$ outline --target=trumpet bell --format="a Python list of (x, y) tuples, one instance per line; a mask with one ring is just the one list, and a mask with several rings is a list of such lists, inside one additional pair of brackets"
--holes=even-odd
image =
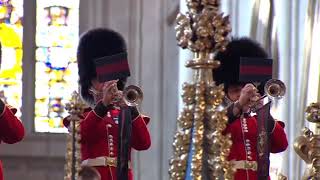
[(256, 112), (260, 105), (259, 106), (259, 101), (267, 97), (274, 100), (276, 99), (280, 99), (284, 96), (286, 92), (286, 88), (284, 83), (282, 81), (275, 79), (271, 79), (267, 81), (264, 87), (264, 92), (265, 94), (261, 97), (253, 97), (249, 100), (251, 101), (250, 107), (252, 112)]
[(131, 86), (127, 86), (123, 91), (123, 96), (125, 103), (129, 106), (135, 106), (140, 105), (143, 99), (143, 94), (142, 90), (138, 86), (130, 85)]
[(264, 87), (264, 90), (267, 95), (271, 98), (276, 99), (280, 99), (284, 96), (286, 92), (286, 88), (285, 84), (281, 81), (277, 79), (272, 79), (268, 81), (267, 81)]

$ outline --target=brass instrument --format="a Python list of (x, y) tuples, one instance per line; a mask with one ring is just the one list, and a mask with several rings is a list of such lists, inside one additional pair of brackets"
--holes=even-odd
[(141, 89), (137, 86), (133, 85), (129, 85), (123, 90), (122, 95), (120, 95), (115, 98), (113, 102), (116, 104), (123, 99), (123, 101), (127, 104), (125, 105), (131, 106), (135, 106), (140, 105), (143, 99), (143, 93)]
[(128, 106), (135, 106), (140, 105), (142, 100), (143, 100), (143, 94), (142, 90), (138, 86), (130, 85), (125, 88), (123, 92), (123, 98), (125, 102)]
[(284, 83), (280, 80), (276, 79), (269, 79), (271, 80), (267, 81), (264, 87), (264, 90), (267, 96), (272, 99), (280, 99), (284, 96), (286, 91), (286, 87)]
[(280, 80), (276, 79), (271, 79), (267, 81), (264, 87), (264, 89), (265, 95), (264, 95), (259, 98), (260, 97), (255, 97), (251, 99), (251, 103), (250, 107), (252, 112), (254, 112), (259, 108), (257, 107), (260, 101), (261, 100), (267, 97), (272, 100), (277, 100), (283, 98), (286, 92), (286, 87), (284, 83)]

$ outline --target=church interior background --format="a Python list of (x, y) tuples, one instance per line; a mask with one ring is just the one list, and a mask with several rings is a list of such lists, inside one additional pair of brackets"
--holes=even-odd
[[(0, 38), (3, 48), (0, 76), (0, 89), (7, 102), (19, 108), (18, 115), (22, 120), (27, 132), (25, 139), (21, 142), (13, 145), (1, 144), (0, 157), (4, 165), (5, 178), (19, 180), (50, 180), (63, 179), (64, 173), (67, 129), (63, 127), (62, 120), (67, 114), (64, 108), (74, 90), (77, 90), (77, 77), (76, 48), (80, 34), (91, 28), (98, 27), (106, 27), (119, 31), (127, 40), (130, 67), (133, 71), (128, 83), (140, 86), (144, 93), (144, 101), (140, 108), (142, 112), (147, 112), (152, 118), (149, 128), (152, 138), (151, 149), (138, 153), (134, 152), (134, 161), (135, 179), (144, 180), (168, 180), (169, 159), (172, 155), (172, 143), (178, 115), (181, 108), (181, 84), (191, 80), (192, 74), (184, 67), (185, 61), (191, 58), (190, 52), (180, 49), (177, 45), (174, 28), (176, 13), (186, 11), (185, 0), (85, 0), (0, 0)], [(305, 121), (305, 109), (311, 102), (320, 102), (320, 40), (320, 0), (310, 1), (236, 0), (221, 0), (221, 11), (230, 15), (233, 37), (249, 36), (263, 44), (274, 60), (274, 77), (283, 81), (287, 87), (287, 96), (273, 104), (272, 112), (273, 116), (285, 122), (290, 147), (284, 152), (271, 157), (271, 171), (274, 175), (280, 172), (293, 180), (302, 176), (306, 165), (293, 150), (294, 139), (300, 134), (302, 128), (306, 126), (312, 129), (314, 125)]]

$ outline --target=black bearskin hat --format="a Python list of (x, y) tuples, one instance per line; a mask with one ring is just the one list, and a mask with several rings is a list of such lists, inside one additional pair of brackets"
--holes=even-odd
[[(213, 77), (217, 85), (224, 83), (225, 91), (229, 85), (240, 84), (244, 84), (248, 82), (239, 82), (239, 71), (240, 59), (241, 57), (256, 58), (269, 58), (267, 53), (258, 42), (246, 37), (242, 38), (233, 38), (227, 46), (225, 51), (219, 52), (215, 55), (215, 59), (220, 61), (221, 63), (220, 67), (213, 71)], [(264, 94), (263, 89), (264, 83), (261, 83), (258, 88), (260, 94)]]
[[(97, 28), (88, 31), (83, 34), (80, 39), (77, 51), (78, 71), (79, 77), (80, 93), (83, 99), (89, 103), (93, 103), (93, 96), (89, 93), (89, 89), (90, 89), (92, 85), (91, 81), (97, 77), (94, 60), (105, 56), (109, 56), (121, 53), (126, 52), (126, 44), (124, 38), (118, 33), (112, 30), (104, 28)], [(126, 78), (120, 79), (119, 80), (117, 85), (119, 90), (123, 90), (126, 82)]]

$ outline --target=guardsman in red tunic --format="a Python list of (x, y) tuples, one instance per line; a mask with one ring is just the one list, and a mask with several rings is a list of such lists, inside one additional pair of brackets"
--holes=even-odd
[[(257, 141), (258, 137), (258, 123), (257, 116), (248, 112), (252, 97), (260, 96), (264, 94), (263, 88), (265, 83), (262, 82), (257, 88), (251, 82), (239, 80), (239, 70), (240, 58), (244, 57), (249, 58), (254, 58), (258, 61), (261, 58), (267, 58), (268, 56), (264, 49), (259, 44), (252, 40), (247, 38), (241, 38), (239, 39), (234, 39), (229, 43), (224, 52), (217, 53), (215, 59), (221, 61), (221, 66), (217, 70), (213, 72), (213, 76), (217, 84), (224, 83), (225, 91), (226, 95), (225, 100), (225, 104), (227, 108), (228, 124), (225, 133), (231, 133), (232, 145), (229, 156), (229, 160), (233, 162), (236, 172), (234, 178), (236, 180), (257, 180), (259, 176), (257, 171), (258, 165)], [(270, 135), (269, 142), (269, 149), (271, 153), (278, 153), (286, 150), (288, 143), (284, 128), (284, 123), (276, 120), (270, 115), (266, 122), (268, 123), (267, 130)], [(267, 175), (266, 179), (271, 178)]]
[[(4, 142), (5, 143), (12, 144), (18, 142), (22, 140), (24, 136), (24, 128), (21, 122), (15, 115), (17, 111), (17, 109), (10, 107), (12, 106), (6, 105), (0, 98), (0, 143)], [(1, 160), (0, 163), (0, 180), (3, 180), (3, 174)], [(0, 65), (1, 63), (1, 43), (0, 45)]]
[[(116, 106), (115, 99), (124, 88), (126, 83), (129, 68), (127, 60), (124, 56), (117, 56), (120, 54), (126, 54), (126, 45), (122, 36), (118, 33), (108, 29), (98, 28), (90, 30), (81, 36), (78, 48), (78, 57), (79, 77), (80, 93), (82, 97), (91, 108), (87, 109), (84, 113), (80, 122), (81, 148), (82, 165), (95, 167), (99, 172), (101, 176), (101, 180), (116, 180), (119, 172), (117, 170), (119, 155), (119, 142), (121, 138), (119, 137), (120, 111), (118, 107), (124, 107), (124, 102), (119, 102)], [(127, 179), (133, 179), (132, 164), (130, 156), (132, 148), (136, 150), (147, 150), (151, 145), (151, 140), (147, 125), (150, 119), (144, 115), (140, 114), (136, 107), (129, 107), (131, 117), (130, 121), (131, 127), (130, 139), (128, 140), (130, 147), (127, 151), (128, 157), (127, 167), (128, 167)], [(102, 68), (103, 72), (99, 71), (96, 64), (97, 60), (102, 60), (103, 67)], [(65, 118), (64, 123), (67, 128), (69, 122)], [(101, 76), (108, 81), (102, 82), (100, 80)]]

